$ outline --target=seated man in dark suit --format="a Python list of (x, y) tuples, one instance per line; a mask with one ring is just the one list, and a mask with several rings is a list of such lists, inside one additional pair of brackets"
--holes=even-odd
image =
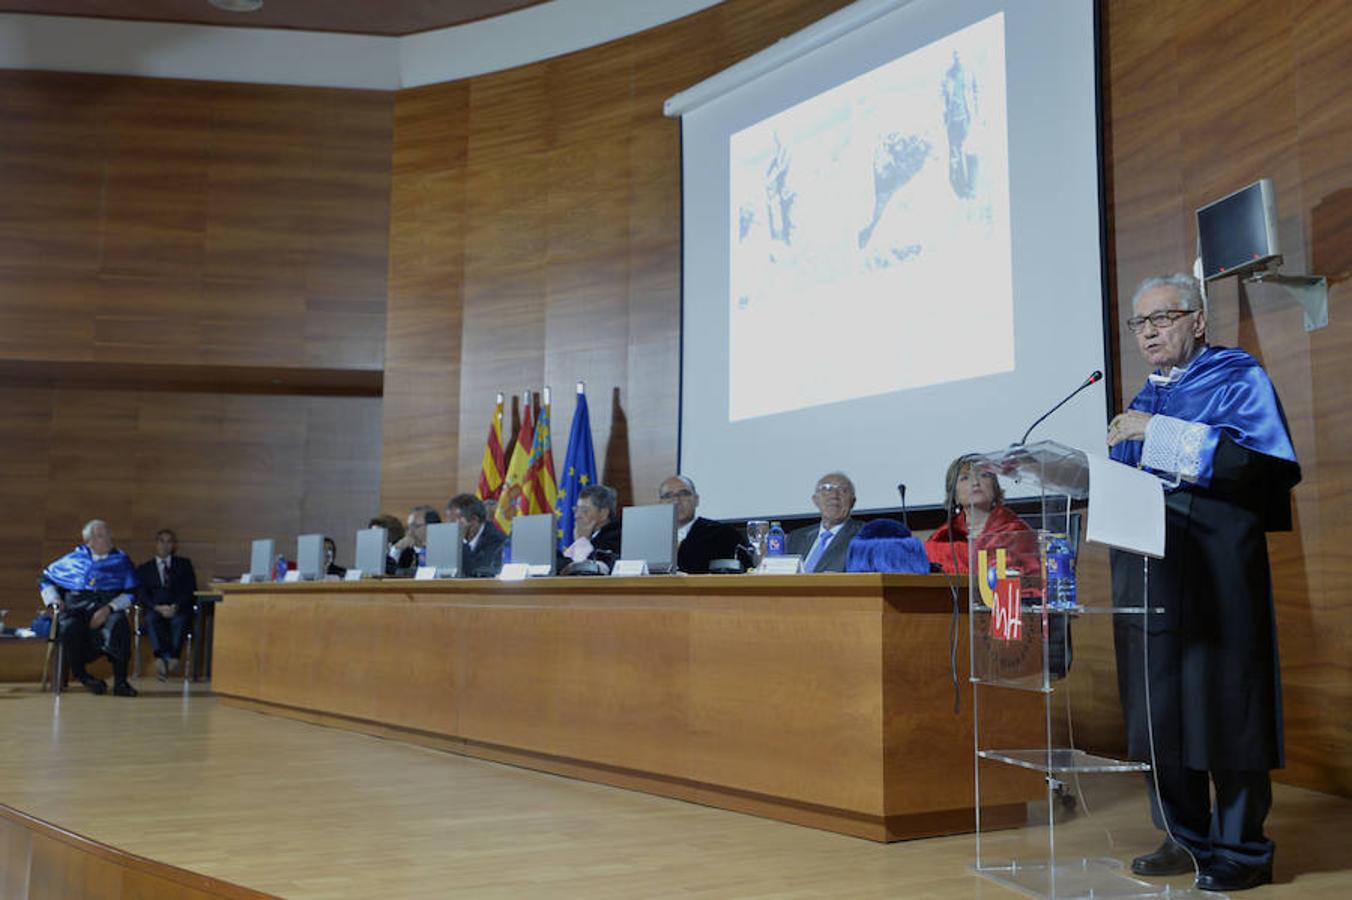
[(700, 498), (692, 480), (682, 475), (673, 475), (661, 483), (658, 497), (661, 502), (675, 504), (678, 546), (677, 567), (680, 571), (692, 574), (708, 573), (710, 561), (717, 559), (735, 559), (741, 557), (744, 565), (749, 565), (749, 559), (740, 548), (743, 542), (737, 531), (731, 526), (702, 517), (695, 517)]
[(162, 529), (156, 534), (155, 557), (138, 567), (136, 573), (139, 584), (139, 596), (145, 628), (150, 637), (155, 659), (156, 676), (162, 682), (170, 672), (179, 670), (184, 637), (192, 623), (197, 585), (194, 568), (190, 559), (176, 555), (177, 542), (175, 533), (170, 529)]
[(461, 574), (465, 577), (495, 577), (502, 569), (502, 552), (507, 536), (489, 519), (485, 503), (473, 494), (462, 493), (450, 499), (447, 506), (447, 521), (460, 524), (463, 543)]
[(59, 626), (59, 639), (73, 676), (94, 694), (107, 692), (107, 683), (87, 672), (86, 664), (101, 655), (107, 656), (114, 667), (114, 695), (132, 697), (138, 694), (127, 680), (130, 651), (130, 630), (125, 612), (132, 602), (137, 586), (135, 569), (129, 557), (114, 546), (110, 530), (103, 520), (95, 519), (86, 523), (82, 531), (83, 544), (46, 567), (38, 581), (44, 603), (51, 608)]
[[(406, 532), (401, 538), (391, 544), (387, 566), (387, 574), (407, 575), (426, 563), (426, 525), (441, 523), (441, 518), (438, 512), (430, 506), (420, 505), (413, 508), (408, 515)], [(390, 571), (390, 561), (393, 561), (393, 572)]]
[(591, 561), (602, 563), (608, 572), (621, 552), (621, 525), (618, 519), (618, 500), (616, 491), (608, 486), (598, 484), (587, 486), (580, 491), (574, 510), (575, 516), (574, 541), (563, 553), (559, 565), (565, 567), (572, 563)]
[[(369, 519), (368, 528), (381, 527), (386, 529), (387, 539), (392, 546), (405, 536), (405, 528), (403, 523), (395, 516), (388, 514), (381, 514)], [(395, 574), (397, 560), (392, 553), (385, 558), (385, 575), (390, 576)]]
[(347, 570), (336, 563), (336, 542), (330, 537), (325, 536), (323, 539), (325, 572), (326, 577), (331, 576), (340, 579), (345, 577)]
[(805, 572), (844, 572), (846, 567), (848, 544), (862, 526), (862, 522), (849, 517), (855, 503), (855, 490), (851, 481), (844, 473), (835, 472), (822, 476), (818, 481), (811, 500), (821, 513), (821, 522), (795, 530), (788, 535), (786, 546), (787, 554), (804, 556), (803, 567)]

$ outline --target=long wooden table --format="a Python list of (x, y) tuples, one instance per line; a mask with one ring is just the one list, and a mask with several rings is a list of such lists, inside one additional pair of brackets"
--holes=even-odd
[[(943, 576), (871, 575), (685, 576), (637, 578), (547, 578), (514, 583), (486, 580), (216, 585), (227, 598), (217, 615), (213, 691), (232, 702), (299, 718), (405, 739), (465, 754), (885, 841), (971, 830), (973, 753), (965, 619), (958, 628), (962, 712), (955, 713), (948, 655), (953, 600)], [(1026, 803), (1044, 790), (1038, 778), (1012, 768), (998, 788), (983, 791), (983, 826), (1022, 822)], [(1028, 723), (1031, 746), (1038, 746), (1038, 697), (1013, 702), (1005, 714)]]

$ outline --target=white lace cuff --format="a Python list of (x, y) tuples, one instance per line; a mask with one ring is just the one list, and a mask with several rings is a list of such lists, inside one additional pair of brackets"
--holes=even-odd
[(1140, 464), (1156, 471), (1175, 473), (1188, 480), (1197, 480), (1201, 474), (1204, 462), (1203, 456), (1211, 430), (1206, 424), (1188, 421), (1168, 416), (1156, 414), (1147, 423)]
[(61, 597), (58, 589), (53, 584), (44, 584), (41, 589), (41, 596), (46, 606), (53, 606), (60, 602)]
[(124, 611), (131, 605), (132, 597), (130, 593), (123, 593), (116, 597), (110, 604), (114, 611)]

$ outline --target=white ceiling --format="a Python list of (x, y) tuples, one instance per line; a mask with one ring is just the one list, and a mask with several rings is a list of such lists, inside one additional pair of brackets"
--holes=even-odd
[(127, 75), (150, 77), (386, 90), (450, 81), (530, 63), (614, 40), (683, 17), (716, 4), (716, 0), (553, 0), (522, 10), (450, 28), (397, 37), (19, 14), (0, 14), (0, 68)]

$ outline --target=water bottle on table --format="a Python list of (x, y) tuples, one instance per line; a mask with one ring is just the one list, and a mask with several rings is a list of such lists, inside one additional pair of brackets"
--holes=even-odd
[(1065, 535), (1053, 535), (1047, 549), (1046, 605), (1052, 609), (1070, 609), (1076, 607), (1075, 558)]
[(786, 534), (779, 521), (773, 521), (770, 526), (766, 540), (766, 555), (772, 557), (785, 555), (786, 545)]

